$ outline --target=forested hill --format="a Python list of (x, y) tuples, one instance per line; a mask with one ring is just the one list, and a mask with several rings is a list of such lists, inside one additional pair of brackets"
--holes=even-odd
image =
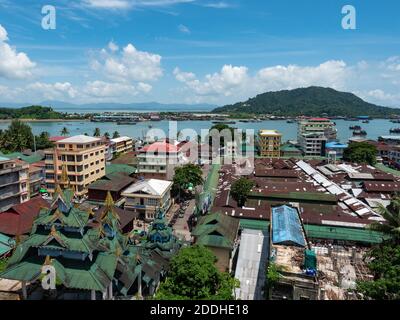
[(382, 117), (392, 115), (400, 115), (400, 109), (384, 107), (369, 103), (351, 93), (344, 92), (340, 92), (330, 88), (316, 87), (309, 87), (273, 92), (269, 92), (261, 94), (244, 102), (240, 102), (232, 105), (228, 105), (214, 109), (213, 112), (219, 113), (240, 114), (246, 113), (253, 114), (268, 114), (280, 116), (298, 116), (302, 115), (309, 116), (336, 116), (353, 117), (362, 115), (376, 117)]
[(29, 107), (17, 108), (0, 108), (0, 119), (62, 119), (65, 115), (61, 113), (54, 111), (51, 107), (33, 106), (27, 106)]

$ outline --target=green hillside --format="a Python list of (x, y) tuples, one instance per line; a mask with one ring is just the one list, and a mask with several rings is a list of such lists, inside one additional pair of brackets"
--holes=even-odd
[(242, 113), (259, 114), (267, 114), (279, 116), (298, 116), (302, 115), (309, 116), (336, 116), (353, 117), (363, 115), (375, 117), (386, 117), (392, 115), (400, 115), (400, 109), (384, 107), (366, 102), (352, 93), (340, 92), (330, 88), (313, 87), (286, 90), (274, 92), (269, 92), (261, 94), (244, 102), (240, 102), (232, 105), (228, 105), (214, 109), (212, 112), (236, 114)]

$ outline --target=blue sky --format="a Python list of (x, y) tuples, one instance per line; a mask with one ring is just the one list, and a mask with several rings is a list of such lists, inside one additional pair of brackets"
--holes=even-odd
[[(355, 93), (369, 101), (385, 105), (400, 106), (400, 20), (400, 2), (393, 0), (380, 1), (266, 0), (92, 0), (60, 1), (0, 0), (0, 101), (13, 102), (37, 102), (54, 99), (78, 103), (93, 102), (130, 102), (153, 101), (169, 103), (204, 103), (223, 104), (244, 100), (261, 92), (315, 85), (328, 86)], [(343, 5), (352, 4), (356, 10), (357, 30), (344, 30), (341, 25)], [(43, 5), (53, 5), (56, 9), (56, 30), (44, 30), (41, 26)]]

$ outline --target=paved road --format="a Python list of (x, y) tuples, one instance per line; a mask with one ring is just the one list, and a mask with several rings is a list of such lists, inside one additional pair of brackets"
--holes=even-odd
[(184, 240), (189, 241), (191, 240), (191, 234), (189, 230), (188, 221), (189, 218), (192, 214), (195, 208), (195, 199), (191, 199), (193, 200), (190, 200), (189, 204), (186, 210), (183, 218), (178, 218), (173, 228), (175, 232), (175, 233), (179, 238), (183, 238)]

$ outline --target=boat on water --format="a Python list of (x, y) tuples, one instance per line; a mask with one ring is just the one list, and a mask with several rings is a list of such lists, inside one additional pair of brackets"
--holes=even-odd
[(359, 136), (363, 137), (367, 136), (367, 132), (364, 130), (354, 130), (353, 132), (353, 136)]
[(249, 121), (249, 120), (242, 119), (244, 120), (239, 120), (239, 122), (246, 123), (250, 122)]
[(362, 123), (368, 124), (369, 122), (369, 120), (366, 120), (362, 121)]
[(400, 128), (392, 128), (391, 130), (390, 128), (390, 133), (397, 133), (395, 134), (400, 133)]
[(118, 120), (117, 125), (135, 125), (138, 123), (134, 121), (119, 121)]
[(352, 130), (361, 130), (361, 126), (356, 125), (354, 126), (350, 126), (349, 129)]
[(295, 123), (295, 121), (293, 120), (287, 120), (286, 123)]
[(392, 123), (400, 123), (400, 119), (398, 120), (391, 120)]
[(236, 122), (234, 121), (214, 121), (211, 123), (216, 124), (224, 124), (228, 125), (231, 124), (236, 124)]

